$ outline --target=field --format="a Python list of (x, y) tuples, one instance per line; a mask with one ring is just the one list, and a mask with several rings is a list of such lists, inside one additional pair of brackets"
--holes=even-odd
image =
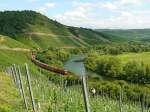
[(124, 64), (130, 61), (134, 61), (143, 62), (147, 64), (149, 64), (150, 58), (150, 52), (141, 52), (139, 53), (125, 53), (117, 55), (100, 55), (99, 58), (102, 58), (107, 57), (105, 58), (113, 57), (119, 59), (119, 62), (120, 60), (122, 64)]
[(116, 56), (124, 63), (125, 63), (129, 61), (134, 61), (143, 62), (149, 64), (150, 60), (150, 52), (145, 52), (141, 53), (131, 53), (123, 54)]

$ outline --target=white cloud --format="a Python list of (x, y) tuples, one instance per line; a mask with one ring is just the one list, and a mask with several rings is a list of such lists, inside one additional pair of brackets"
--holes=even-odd
[[(116, 0), (113, 2), (96, 2), (98, 3), (92, 2), (85, 3), (81, 2), (72, 2), (73, 4), (73, 9), (69, 11), (64, 12), (63, 14), (59, 14), (53, 17), (53, 18), (62, 23), (67, 25), (74, 26), (82, 27), (97, 28), (122, 28), (126, 29), (133, 28), (146, 28), (150, 27), (150, 10), (148, 9), (140, 9), (142, 3), (146, 1), (147, 0)], [(101, 8), (109, 9), (110, 10), (105, 10), (100, 13), (99, 12), (98, 10), (101, 10)], [(135, 6), (134, 7), (134, 8), (131, 7)]]
[(141, 23), (140, 24), (144, 23), (143, 20), (137, 20), (137, 23)]
[(40, 12), (44, 12), (49, 9), (52, 8), (53, 8), (57, 5), (54, 3), (48, 2), (46, 3), (36, 11)]
[(134, 15), (130, 12), (125, 11), (121, 12), (122, 16), (130, 16)]
[(121, 0), (121, 3), (125, 5), (141, 5), (143, 1), (144, 0)]
[(39, 2), (41, 0), (25, 0), (32, 3), (33, 2)]
[(117, 6), (111, 3), (111, 2), (107, 2), (103, 4), (102, 3), (102, 7), (108, 9), (117, 9)]
[(47, 2), (46, 4), (45, 2), (45, 6), (48, 8), (52, 8), (55, 7), (55, 3), (51, 3)]
[(81, 26), (79, 25), (81, 25), (83, 21), (87, 21), (87, 18), (86, 9), (83, 8), (83, 7), (79, 7), (71, 11), (65, 12), (64, 14), (56, 15), (54, 18), (59, 21), (67, 25)]

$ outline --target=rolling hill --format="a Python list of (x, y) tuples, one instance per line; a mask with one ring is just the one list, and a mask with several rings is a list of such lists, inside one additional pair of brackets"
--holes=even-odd
[(21, 42), (27, 46), (31, 48), (43, 48), (56, 47), (54, 46), (61, 47), (86, 47), (91, 46), (95, 44), (105, 43), (114, 42), (136, 41), (150, 41), (150, 29), (135, 29), (127, 30), (113, 29), (115, 30), (102, 29), (94, 30), (85, 28), (73, 27), (64, 25), (41, 14), (34, 11), (24, 10), (26, 11), (8, 11), (0, 12), (0, 34), (3, 35), (11, 37), (11, 38)]
[(104, 36), (100, 34), (93, 30), (83, 28), (71, 27), (61, 24), (56, 21), (52, 20), (45, 16), (39, 13), (32, 11), (3, 11), (5, 12), (0, 12), (0, 34), (8, 36), (25, 44), (33, 48), (34, 47), (43, 48), (47, 48), (53, 46), (61, 47), (62, 46), (78, 46), (82, 47), (89, 46), (93, 44), (100, 43), (108, 42), (108, 40), (103, 37)]
[(113, 30), (105, 29), (97, 29), (99, 30), (95, 30), (101, 33), (101, 35), (102, 35), (107, 39), (110, 41), (117, 42), (132, 41), (150, 41), (150, 29), (133, 29), (123, 30), (117, 29), (119, 30), (115, 29)]

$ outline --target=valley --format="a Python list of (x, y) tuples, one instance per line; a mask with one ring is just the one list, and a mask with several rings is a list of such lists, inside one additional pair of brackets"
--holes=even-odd
[[(148, 112), (150, 108), (150, 61), (150, 45), (149, 38), (150, 36), (149, 29), (116, 30), (102, 29), (98, 29), (98, 30), (64, 25), (41, 14), (34, 11), (5, 11), (0, 13), (0, 105), (0, 111), (5, 112), (26, 112), (22, 98), (18, 95), (18, 90), (14, 83), (11, 75), (8, 70), (14, 64), (21, 67), (22, 77), (29, 108), (28, 111), (32, 111), (32, 105), (30, 100), (30, 96), (28, 92), (28, 87), (26, 78), (25, 63), (29, 64), (29, 70), (31, 78), (31, 84), (36, 105), (36, 109), (40, 112), (84, 112), (85, 108), (84, 96), (82, 86), (82, 74), (87, 74), (86, 75), (88, 97), (91, 111), (94, 112), (117, 112), (121, 109), (125, 112)], [(65, 69), (70, 72), (64, 76), (57, 73), (48, 71), (34, 64), (32, 60), (31, 52), (35, 53), (35, 59), (47, 65), (61, 69)], [(96, 93), (92, 93), (93, 88), (95, 89)], [(86, 68), (85, 73), (82, 72)]]

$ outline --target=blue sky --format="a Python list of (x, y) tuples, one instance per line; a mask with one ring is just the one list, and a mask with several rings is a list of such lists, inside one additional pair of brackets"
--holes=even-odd
[(81, 27), (96, 28), (120, 28), (124, 29), (141, 28), (150, 28), (150, 0), (0, 0), (0, 9), (1, 11), (8, 10), (32, 10), (37, 11), (43, 14), (64, 24), (68, 25)]

